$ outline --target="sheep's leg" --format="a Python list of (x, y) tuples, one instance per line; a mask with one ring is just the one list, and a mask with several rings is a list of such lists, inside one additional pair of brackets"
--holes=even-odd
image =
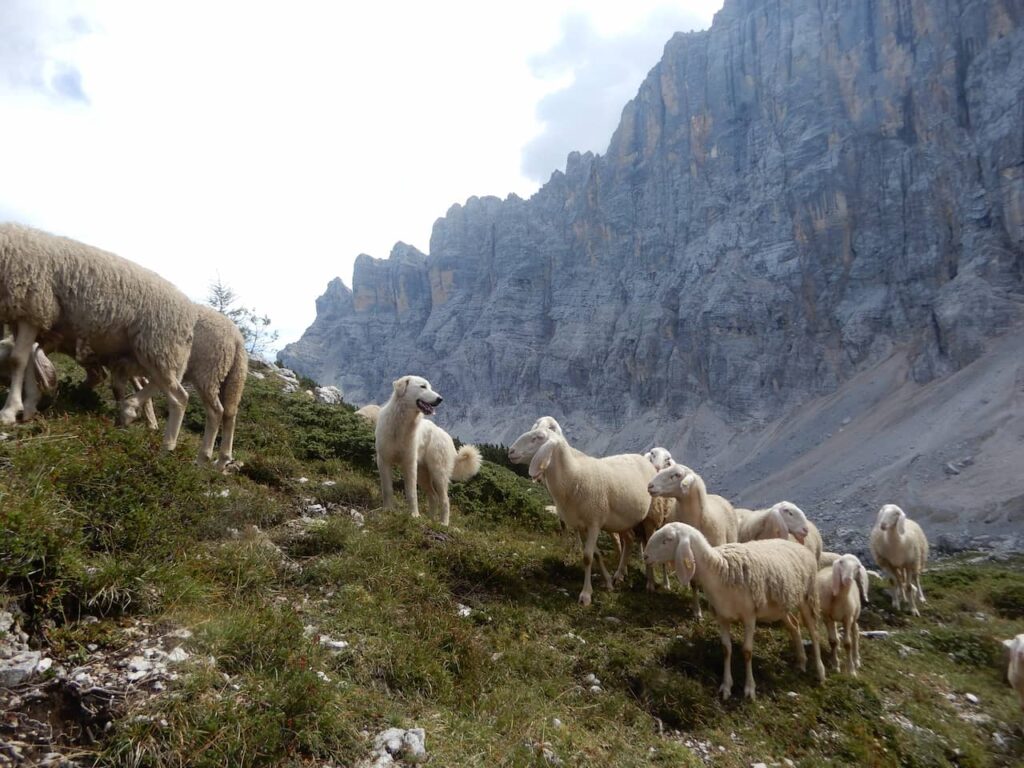
[(819, 641), (816, 629), (817, 621), (817, 613), (807, 601), (801, 604), (800, 610), (803, 622), (807, 627), (812, 646), (812, 653), (819, 682), (824, 682), (826, 675), (824, 666), (821, 657)]
[(829, 643), (829, 666), (833, 667), (837, 674), (840, 670), (840, 662), (838, 652), (838, 646), (839, 642), (838, 633), (838, 627), (836, 621), (826, 620), (825, 624), (827, 631)]
[(893, 586), (892, 591), (892, 606), (895, 611), (899, 611), (901, 608), (901, 600), (900, 600), (902, 589), (901, 581), (899, 577), (899, 572), (895, 569), (891, 575), (891, 582)]
[(22, 417), (22, 421), (25, 422), (32, 420), (36, 414), (39, 401), (41, 397), (41, 392), (40, 387), (36, 379), (34, 370), (29, 370), (25, 378), (24, 387), (24, 399)]
[(419, 517), (417, 483), (418, 463), (415, 456), (404, 458), (402, 464), (406, 501), (410, 511), (410, 517)]
[[(610, 592), (613, 588), (612, 576), (607, 569), (599, 547), (595, 547), (594, 554), (594, 558), (598, 565), (605, 582), (607, 588)], [(583, 543), (582, 538), (580, 538), (581, 546), (581, 551), (583, 548)]]
[(592, 597), (591, 572), (593, 559), (596, 548), (598, 536), (600, 529), (596, 526), (592, 526), (586, 530), (586, 538), (584, 544), (583, 558), (584, 566), (584, 582), (583, 589), (579, 596), (579, 603), (585, 606), (590, 605)]
[(145, 401), (151, 398), (160, 391), (165, 395), (168, 407), (168, 417), (162, 445), (164, 450), (173, 451), (176, 446), (189, 395), (178, 379), (165, 376), (161, 371), (153, 370), (147, 384), (139, 391), (126, 398), (123, 402), (124, 413), (129, 421), (135, 417)]
[[(149, 429), (155, 431), (158, 429), (158, 422), (154, 410), (152, 399), (148, 399), (143, 406), (143, 413)], [(143, 377), (136, 376), (131, 379), (132, 384), (137, 392), (144, 388), (146, 381)]]
[(390, 466), (384, 459), (381, 453), (377, 452), (377, 463), (381, 484), (381, 491), (383, 507), (389, 510), (394, 508), (394, 503), (393, 480)]
[(926, 599), (920, 581), (920, 571), (916, 571), (913, 575), (913, 580), (917, 590), (918, 595), (921, 603), (926, 603)]
[(702, 619), (702, 612), (699, 591), (696, 585), (691, 582), (690, 587), (692, 598), (692, 609), (695, 617), (698, 621)]
[(853, 637), (856, 632), (855, 623), (848, 615), (844, 620), (843, 644), (845, 653), (845, 659), (844, 666), (846, 673), (854, 677), (858, 676), (854, 660), (855, 656), (853, 645)]
[(905, 596), (910, 606), (910, 613), (914, 616), (920, 616), (920, 612), (917, 606), (916, 598), (918, 589), (912, 580), (912, 575), (908, 569), (905, 573), (905, 581), (906, 587)]
[(614, 582), (619, 583), (624, 582), (628, 568), (628, 562), (633, 542), (633, 535), (631, 531), (624, 531), (619, 534), (622, 544), (618, 566), (615, 573)]
[(199, 392), (205, 408), (205, 419), (204, 432), (199, 451), (198, 460), (199, 464), (207, 464), (212, 461), (214, 446), (223, 419), (224, 409), (219, 397), (216, 393), (204, 392)]
[(807, 660), (800, 633), (800, 626), (798, 620), (794, 614), (789, 614), (784, 618), (784, 623), (790, 636), (798, 668), (802, 671), (806, 671), (806, 662)]
[(19, 321), (16, 328), (13, 348), (10, 353), (9, 362), (11, 373), (10, 386), (5, 404), (0, 413), (0, 424), (8, 425), (16, 423), (18, 414), (24, 409), (23, 394), (26, 372), (28, 368), (33, 345), (39, 330), (27, 321)]
[(853, 662), (853, 670), (852, 674), (856, 677), (856, 672), (861, 666), (859, 650), (859, 627), (856, 619), (852, 619), (851, 622), (852, 644)]
[(719, 692), (723, 700), (727, 700), (731, 696), (731, 692), (733, 681), (731, 669), (732, 644), (729, 623), (718, 616), (718, 620), (720, 631), (720, 638), (724, 648), (724, 658), (723, 681), (719, 688)]
[[(116, 366), (111, 369), (111, 387), (117, 406), (115, 420), (118, 426), (127, 426), (135, 415), (127, 409), (125, 402), (130, 393), (128, 386), (128, 380)], [(103, 368), (97, 366), (87, 368), (86, 384), (93, 388), (104, 380)], [(142, 387), (138, 387), (135, 391), (141, 391)], [(147, 405), (152, 402), (147, 400)]]
[(215, 466), (218, 471), (225, 472), (233, 465), (236, 470), (240, 465), (233, 460), (233, 439), (237, 414), (237, 410), (233, 408), (230, 412), (225, 409), (222, 425), (222, 432), (218, 458)]
[[(744, 632), (743, 653), (745, 665), (745, 682), (744, 693), (745, 697), (754, 700), (756, 697), (756, 688), (752, 668), (752, 661), (755, 627), (756, 629), (756, 617), (752, 615), (744, 618)], [(797, 633), (799, 636), (799, 631), (797, 628)]]

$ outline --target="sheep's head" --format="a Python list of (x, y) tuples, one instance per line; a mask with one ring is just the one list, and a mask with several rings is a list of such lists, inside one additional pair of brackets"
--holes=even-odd
[(549, 464), (552, 453), (557, 442), (564, 440), (561, 436), (547, 429), (532, 429), (519, 437), (508, 450), (509, 460), (513, 463), (529, 463), (529, 475), (535, 480), (540, 479)]
[(547, 430), (563, 437), (563, 431), (558, 422), (554, 417), (548, 416), (539, 417), (530, 430), (542, 429)]
[(669, 451), (662, 447), (654, 447), (643, 456), (649, 460), (656, 470), (660, 471), (675, 463)]
[(648, 483), (648, 492), (653, 496), (673, 496), (681, 492), (688, 492), (695, 479), (695, 473), (686, 466), (679, 464), (674, 464), (658, 472)]
[(699, 532), (691, 526), (681, 523), (668, 523), (653, 534), (644, 548), (644, 563), (649, 566), (663, 562), (674, 562), (679, 580), (684, 586), (689, 584), (695, 573), (696, 567), (692, 544), (692, 537)]
[(876, 523), (876, 527), (882, 531), (888, 531), (895, 528), (898, 534), (902, 536), (905, 532), (906, 524), (906, 514), (901, 508), (893, 504), (886, 504), (879, 511)]
[(803, 544), (809, 532), (809, 525), (807, 517), (799, 507), (791, 502), (783, 501), (774, 505), (771, 509), (780, 516), (789, 534), (793, 535), (796, 540)]
[(832, 570), (832, 595), (838, 595), (844, 587), (855, 584), (861, 596), (862, 602), (867, 603), (868, 599), (868, 582), (866, 570), (857, 557), (851, 554), (845, 554), (833, 563)]

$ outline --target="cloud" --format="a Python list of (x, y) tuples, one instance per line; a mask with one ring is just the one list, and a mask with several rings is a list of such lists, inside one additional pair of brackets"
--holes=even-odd
[(571, 77), (571, 84), (544, 97), (538, 104), (536, 115), (544, 128), (522, 150), (522, 172), (529, 178), (544, 182), (555, 169), (563, 167), (567, 154), (572, 151), (604, 152), (627, 101), (634, 97), (645, 76), (661, 57), (664, 46), (673, 33), (706, 27), (707, 23), (696, 15), (671, 8), (663, 8), (651, 14), (643, 23), (626, 34), (611, 37), (600, 34), (584, 15), (568, 15), (562, 21), (562, 38), (549, 50), (530, 61), (531, 70), (536, 77), (549, 80)]
[(88, 103), (80, 71), (71, 63), (63, 59), (60, 53), (61, 46), (87, 33), (90, 27), (84, 17), (76, 12), (71, 0), (0, 0), (0, 90), (28, 90), (43, 94), (58, 102)]

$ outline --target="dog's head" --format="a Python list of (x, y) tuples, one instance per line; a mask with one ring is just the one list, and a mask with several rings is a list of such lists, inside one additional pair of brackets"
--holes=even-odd
[(423, 377), (407, 375), (393, 381), (394, 397), (396, 401), (413, 404), (421, 412), (425, 415), (432, 415), (436, 406), (444, 400), (441, 395), (432, 390), (430, 383)]

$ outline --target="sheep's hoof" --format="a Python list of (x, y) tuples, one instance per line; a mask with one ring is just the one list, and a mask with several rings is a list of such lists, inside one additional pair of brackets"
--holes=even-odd
[(752, 700), (756, 700), (756, 694), (754, 686), (750, 686), (744, 688), (744, 694), (745, 698)]
[(723, 701), (728, 700), (731, 696), (731, 684), (723, 683), (719, 688), (719, 693)]
[(17, 418), (16, 414), (6, 410), (0, 412), (0, 424), (5, 425), (12, 425), (17, 422)]
[(583, 606), (589, 606), (591, 603), (591, 594), (587, 593), (581, 593), (579, 596), (579, 604)]

